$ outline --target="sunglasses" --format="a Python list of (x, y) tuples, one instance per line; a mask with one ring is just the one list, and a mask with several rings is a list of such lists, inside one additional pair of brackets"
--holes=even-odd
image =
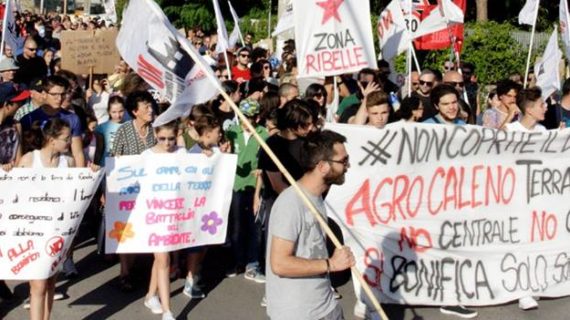
[(245, 57), (249, 58), (249, 54), (240, 54), (241, 57)]
[(29, 47), (25, 49), (32, 51), (37, 51), (37, 48), (29, 48)]
[(425, 85), (429, 87), (432, 87), (433, 86), (433, 82), (427, 81), (419, 80), (419, 84), (421, 85)]
[(456, 87), (462, 87), (460, 88), (464, 87), (464, 82), (457, 82), (451, 81), (447, 81), (443, 83), (446, 83), (444, 84), (450, 85)]
[(176, 137), (157, 137), (157, 140), (161, 142), (163, 142), (167, 141), (172, 142), (176, 140)]

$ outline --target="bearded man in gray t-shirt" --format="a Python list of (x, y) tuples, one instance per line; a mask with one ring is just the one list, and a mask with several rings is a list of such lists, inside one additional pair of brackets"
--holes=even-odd
[[(349, 247), (334, 250), (333, 256), (329, 258), (326, 247), (326, 234), (312, 214), (291, 186), (280, 194), (274, 204), (270, 216), (267, 255), (266, 290), (268, 316), (274, 320), (296, 319), (294, 320), (313, 319), (337, 320), (344, 319), (341, 308), (334, 298), (329, 277), (330, 272), (344, 271), (354, 265), (355, 259)], [(349, 159), (344, 144), (347, 140), (341, 134), (326, 130), (312, 135), (304, 142), (301, 163), (305, 174), (297, 183), (326, 221), (325, 207), (322, 196), (333, 184), (342, 184), (349, 165)]]

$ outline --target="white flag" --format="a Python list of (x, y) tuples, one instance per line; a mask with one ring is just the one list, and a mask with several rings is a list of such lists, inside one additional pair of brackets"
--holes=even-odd
[(165, 98), (172, 102), (172, 106), (155, 120), (154, 125), (159, 125), (189, 114), (193, 104), (206, 102), (217, 94), (217, 89), (208, 78), (206, 73), (210, 74), (210, 79), (216, 79), (210, 68), (201, 69), (194, 59), (199, 59), (203, 66), (207, 66), (207, 64), (186, 38), (181, 35), (170, 23), (158, 5), (153, 0), (130, 0), (128, 5), (123, 14), (123, 24), (116, 40), (116, 45), (121, 55), (131, 68)]
[(462, 9), (450, 0), (441, 0), (437, 7), (431, 11), (427, 17), (423, 19), (414, 34), (414, 38), (441, 31), (446, 29), (455, 24), (462, 24), (464, 21), (464, 15)]
[(526, 2), (519, 14), (518, 19), (519, 24), (535, 25), (535, 22), (539, 4), (539, 0), (526, 0)]
[[(23, 45), (23, 39), (19, 38), (17, 33), (14, 12), (15, 9), (13, 1), (6, 1), (4, 18), (2, 32), (5, 36), (3, 40), (4, 42), (4, 46), (7, 45), (15, 52)], [(0, 53), (0, 56), (3, 56), (3, 53)]]
[(239, 39), (242, 44), (243, 44), (243, 37), (239, 26), (239, 22), (240, 20), (232, 5), (230, 1), (228, 1), (228, 5), (234, 22), (234, 28), (232, 32), (229, 37), (228, 44), (230, 48), (234, 47)]
[(115, 23), (117, 22), (117, 17), (116, 13), (115, 0), (104, 0), (103, 2), (104, 10), (105, 8), (105, 13), (108, 19)]
[(537, 83), (536, 85), (542, 89), (542, 96), (544, 99), (548, 98), (551, 94), (560, 89), (560, 62), (562, 55), (558, 47), (558, 31), (556, 26), (550, 38), (541, 60), (534, 66), (534, 71), (537, 79)]
[(382, 53), (382, 59), (389, 60), (408, 49), (411, 43), (411, 37), (406, 25), (402, 8), (400, 4), (400, 0), (392, 0), (388, 6), (383, 11), (378, 19), (377, 28), (378, 36)]
[(218, 53), (222, 53), (226, 51), (229, 47), (228, 42), (228, 38), (227, 31), (223, 17), (220, 9), (218, 0), (212, 0), (213, 2), (216, 19), (217, 27), (217, 32), (218, 38), (215, 50), (217, 54)]
[(570, 62), (570, 17), (567, 0), (560, 0), (560, 7), (559, 11), (560, 29), (562, 39), (565, 49), (566, 57)]
[(279, 0), (278, 22), (272, 34), (273, 37), (289, 31), (293, 31), (294, 27), (293, 5), (292, 0)]

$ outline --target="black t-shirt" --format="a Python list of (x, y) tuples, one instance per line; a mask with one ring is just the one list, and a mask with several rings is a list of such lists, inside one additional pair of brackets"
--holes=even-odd
[(19, 68), (16, 72), (14, 82), (20, 84), (24, 84), (28, 87), (33, 79), (42, 78), (46, 76), (48, 69), (44, 59), (37, 56), (30, 59), (26, 59), (22, 54), (17, 57), (17, 63)]
[[(288, 140), (277, 134), (268, 138), (266, 142), (269, 147), (274, 153), (295, 180), (300, 179), (303, 175), (303, 171), (300, 164), (300, 159), (302, 150), (303, 140), (301, 137), (294, 140)], [(263, 194), (264, 198), (273, 198), (278, 196), (277, 192), (272, 187), (266, 172), (279, 172), (279, 170), (264, 150), (260, 148), (259, 155), (259, 159), (258, 168), (263, 170), (262, 177), (264, 185), (264, 189)], [(284, 177), (283, 180), (287, 182)]]

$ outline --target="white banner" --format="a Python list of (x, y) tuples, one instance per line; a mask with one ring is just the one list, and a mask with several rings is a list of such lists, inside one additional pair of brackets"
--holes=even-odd
[(215, 50), (217, 54), (218, 53), (222, 53), (226, 51), (229, 47), (227, 30), (225, 24), (224, 19), (222, 15), (218, 0), (212, 0), (214, 8), (216, 20), (217, 28), (217, 36), (218, 36)]
[[(217, 89), (207, 78), (205, 73), (211, 73), (214, 78), (212, 71), (186, 38), (179, 34), (170, 23), (158, 5), (153, 0), (130, 0), (128, 5), (123, 14), (122, 24), (116, 42), (117, 47), (121, 55), (131, 68), (164, 97), (173, 102), (172, 106), (158, 117), (153, 124), (157, 126), (188, 115), (192, 105), (207, 101), (217, 94)], [(199, 59), (206, 68), (202, 70), (193, 59)], [(188, 51), (192, 50), (192, 54)]]
[(570, 61), (570, 17), (567, 0), (561, 0), (559, 6), (559, 19), (560, 29), (562, 41), (564, 43), (564, 47), (567, 61)]
[[(344, 185), (332, 187), (326, 198), (328, 214), (342, 226), (346, 244), (355, 252), (358, 268), (381, 302), (414, 305), (497, 305), (528, 296), (558, 297), (570, 294), (570, 205), (567, 200), (570, 193), (570, 130), (544, 132), (508, 132), (474, 126), (450, 126), (397, 122), (381, 130), (365, 126), (331, 125), (327, 127), (347, 136), (346, 145), (351, 164)], [(357, 295), (366, 302), (357, 280), (353, 281)]]
[(518, 19), (518, 23), (521, 24), (534, 25), (536, 22), (536, 17), (538, 12), (539, 4), (540, 0), (526, 0), (526, 1), (523, 7), (519, 13)]
[(0, 247), (0, 279), (15, 280), (46, 279), (55, 273), (66, 257), (84, 214), (92, 199), (103, 175), (102, 171), (95, 173), (88, 169), (73, 168), (65, 169), (28, 169), (16, 168), (7, 173), (0, 170)]
[(237, 160), (236, 155), (218, 154), (208, 157), (202, 154), (153, 154), (146, 156), (127, 156), (116, 158), (106, 158), (107, 182), (105, 214), (106, 236), (106, 253), (116, 253), (167, 252), (195, 246), (223, 243), (225, 241), (229, 208), (231, 200)]
[(321, 1), (317, 0), (293, 0), (295, 32), (299, 77), (327, 76), (355, 72), (367, 67), (373, 68), (377, 66), (373, 43), (369, 3), (367, 1), (349, 0), (340, 1), (336, 0)]

